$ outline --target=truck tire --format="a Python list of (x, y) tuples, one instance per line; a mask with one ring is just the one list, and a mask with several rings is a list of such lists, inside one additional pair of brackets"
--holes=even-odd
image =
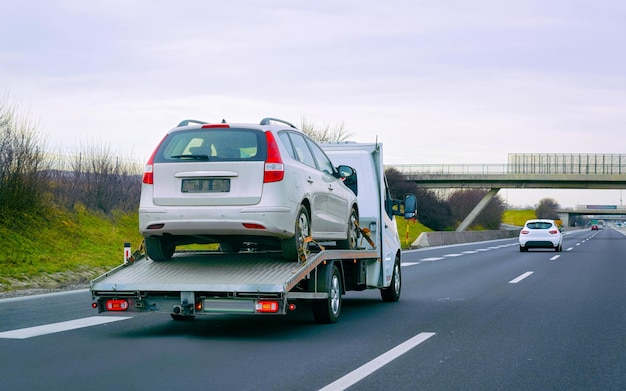
[(392, 279), (391, 283), (389, 287), (380, 289), (382, 300), (385, 302), (395, 302), (399, 300), (401, 292), (401, 276), (400, 259), (397, 255), (396, 258), (392, 275)]
[(350, 217), (348, 223), (347, 239), (337, 241), (337, 245), (339, 249), (350, 249), (348, 250), (356, 249), (358, 245), (359, 233), (356, 222), (358, 222), (358, 213), (354, 207), (351, 212)]
[(293, 237), (281, 240), (282, 257), (290, 261), (299, 261), (301, 253), (308, 249), (308, 243), (305, 243), (305, 239), (311, 235), (310, 226), (310, 219), (308, 209), (303, 205), (301, 205), (295, 223), (295, 234)]
[(175, 250), (175, 245), (163, 238), (157, 237), (148, 237), (143, 240), (145, 240), (146, 252), (149, 258), (157, 262), (170, 260)]
[(336, 265), (329, 264), (324, 267), (318, 268), (318, 292), (328, 292), (328, 298), (313, 300), (313, 311), (314, 319), (319, 323), (335, 323), (339, 318), (341, 310), (342, 298), (343, 289), (341, 275)]

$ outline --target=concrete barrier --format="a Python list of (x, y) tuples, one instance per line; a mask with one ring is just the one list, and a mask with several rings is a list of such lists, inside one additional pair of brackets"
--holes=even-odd
[(486, 230), (484, 231), (462, 231), (464, 232), (448, 231), (422, 232), (418, 237), (411, 245), (412, 249), (427, 247), (467, 243), (492, 240), (510, 238), (514, 238), (519, 236), (519, 230)]

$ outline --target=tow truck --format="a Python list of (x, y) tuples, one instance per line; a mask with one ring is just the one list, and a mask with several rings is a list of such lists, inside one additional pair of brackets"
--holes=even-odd
[(286, 261), (279, 251), (265, 251), (257, 249), (253, 244), (237, 253), (224, 253), (217, 251), (177, 251), (169, 262), (155, 262), (146, 255), (142, 245), (131, 255), (125, 256), (124, 263), (91, 281), (92, 306), (100, 312), (152, 312), (169, 314), (174, 320), (189, 320), (202, 315), (221, 314), (284, 315), (296, 309), (298, 300), (312, 301), (313, 317), (319, 323), (336, 323), (341, 314), (342, 296), (348, 291), (362, 291), (368, 289), (379, 289), (384, 302), (394, 302), (399, 300), (401, 292), (401, 244), (395, 219), (397, 215), (411, 220), (417, 215), (416, 197), (409, 193), (401, 200), (391, 199), (384, 172), (382, 143), (325, 142), (319, 144), (335, 164), (344, 164), (353, 167), (358, 172), (357, 197), (360, 211), (358, 225), (361, 235), (359, 246), (353, 250), (334, 249), (331, 243), (310, 243), (299, 261)]

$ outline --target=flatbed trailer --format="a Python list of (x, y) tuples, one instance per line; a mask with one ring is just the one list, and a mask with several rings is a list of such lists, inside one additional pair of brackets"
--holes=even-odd
[[(95, 307), (101, 312), (111, 311), (161, 312), (170, 313), (174, 319), (187, 319), (195, 316), (219, 313), (244, 314), (284, 314), (295, 308), (294, 300), (307, 299), (314, 301), (314, 316), (317, 321), (324, 323), (334, 322), (339, 315), (341, 295), (347, 290), (367, 290), (367, 271), (380, 269), (380, 256), (377, 250), (323, 250), (309, 255), (304, 262), (286, 262), (279, 252), (242, 252), (235, 254), (225, 254), (218, 252), (186, 251), (177, 253), (169, 262), (156, 262), (144, 257), (130, 263), (125, 263), (93, 280), (90, 284)], [(339, 272), (337, 284), (333, 288), (333, 277), (335, 269)]]

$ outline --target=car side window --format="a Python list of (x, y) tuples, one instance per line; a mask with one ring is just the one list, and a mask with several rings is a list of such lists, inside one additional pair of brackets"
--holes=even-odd
[(316, 168), (315, 160), (309, 148), (305, 139), (302, 135), (296, 133), (290, 132), (289, 135), (293, 145), (295, 155), (295, 159), (311, 167)]
[(326, 155), (321, 149), (321, 148), (312, 141), (306, 138), (306, 140), (317, 162), (317, 165), (320, 170), (330, 175), (333, 175), (334, 171), (333, 165), (329, 159)]

